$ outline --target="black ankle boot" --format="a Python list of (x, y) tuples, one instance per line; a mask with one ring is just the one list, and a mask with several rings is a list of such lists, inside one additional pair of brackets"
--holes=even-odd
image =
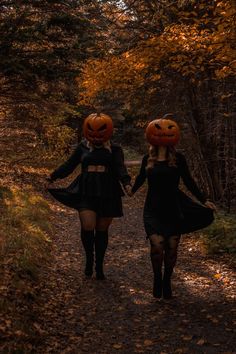
[(94, 231), (91, 231), (81, 230), (81, 238), (83, 246), (85, 250), (86, 256), (86, 264), (84, 273), (86, 277), (91, 278), (93, 273), (94, 257)]
[(154, 274), (153, 292), (153, 296), (156, 298), (161, 298), (162, 296), (162, 273), (157, 273), (159, 274)]
[(172, 297), (171, 279), (172, 272), (173, 271), (169, 272), (165, 272), (164, 274), (163, 281), (163, 298), (166, 299), (171, 299)]
[(104, 280), (105, 278), (104, 272), (103, 269), (103, 265), (105, 254), (108, 244), (108, 232), (106, 231), (96, 231), (95, 238), (95, 245), (96, 265), (95, 267), (96, 271), (96, 279), (99, 280)]
[(93, 264), (90, 260), (88, 261), (87, 259), (86, 264), (85, 268), (84, 273), (87, 278), (91, 278), (93, 274)]
[(96, 270), (96, 279), (99, 280), (105, 280), (106, 278), (104, 274), (103, 270)]

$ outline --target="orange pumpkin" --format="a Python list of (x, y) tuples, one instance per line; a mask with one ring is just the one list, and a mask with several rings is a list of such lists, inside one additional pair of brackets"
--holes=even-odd
[(156, 119), (150, 122), (147, 127), (146, 130), (146, 138), (148, 142), (152, 145), (157, 146), (173, 146), (177, 144), (179, 140), (180, 136), (180, 130), (178, 124), (174, 121), (169, 119), (161, 118), (160, 119)]
[(83, 124), (83, 133), (86, 139), (90, 142), (95, 145), (97, 144), (101, 144), (107, 141), (111, 138), (113, 131), (113, 123), (111, 117), (103, 113), (98, 114), (94, 113), (95, 114), (90, 114), (85, 120)]

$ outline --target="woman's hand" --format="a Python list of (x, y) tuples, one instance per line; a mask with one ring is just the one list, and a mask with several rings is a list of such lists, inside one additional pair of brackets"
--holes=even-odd
[(46, 177), (46, 182), (47, 180), (48, 184), (50, 184), (54, 182), (54, 180), (49, 176), (50, 177)]
[(128, 186), (127, 184), (124, 188), (127, 195), (131, 197), (132, 195), (133, 197), (132, 186), (128, 184)]
[(211, 209), (216, 212), (217, 210), (217, 209), (216, 205), (212, 202), (208, 200), (203, 204), (206, 206), (206, 207)]
[(45, 180), (45, 184), (44, 185), (45, 189), (49, 188), (50, 184), (52, 184), (54, 182), (53, 178), (52, 180), (50, 176), (48, 177), (46, 177)]

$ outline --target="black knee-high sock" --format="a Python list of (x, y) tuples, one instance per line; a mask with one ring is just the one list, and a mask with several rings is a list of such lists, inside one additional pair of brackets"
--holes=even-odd
[(153, 294), (154, 297), (159, 298), (162, 296), (162, 265), (163, 257), (162, 250), (159, 250), (159, 252), (154, 252), (152, 249), (151, 255), (151, 259), (153, 270), (154, 275)]
[(105, 255), (106, 250), (108, 245), (108, 231), (96, 231), (95, 236), (95, 244), (96, 264), (96, 273), (97, 279), (104, 279), (103, 267), (103, 263)]
[(94, 235), (94, 231), (88, 231), (81, 229), (81, 238), (82, 242), (85, 252), (86, 256), (86, 260), (85, 275), (90, 276), (92, 276), (93, 272), (94, 254), (94, 242), (95, 240)]

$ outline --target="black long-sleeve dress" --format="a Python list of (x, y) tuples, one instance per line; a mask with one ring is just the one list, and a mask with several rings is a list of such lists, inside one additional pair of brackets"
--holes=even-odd
[[(124, 163), (124, 157), (122, 147), (111, 143), (111, 151), (104, 147), (95, 148), (91, 151), (86, 143), (82, 142), (78, 146), (68, 160), (58, 168), (51, 174), (51, 180), (61, 179), (66, 177), (73, 172), (78, 165), (81, 164), (81, 172), (67, 188), (49, 188), (48, 191), (59, 201), (65, 205), (78, 210), (86, 209), (93, 210), (101, 217), (119, 217), (123, 215), (121, 198), (124, 194), (121, 184), (124, 186), (130, 183), (131, 178), (128, 173)], [(105, 168), (104, 172), (91, 172), (87, 170), (89, 165), (102, 166)]]
[(202, 203), (206, 202), (206, 197), (198, 188), (189, 171), (185, 158), (182, 154), (177, 152), (176, 157), (176, 166), (169, 166), (167, 161), (157, 161), (151, 169), (146, 170), (148, 155), (144, 155), (139, 174), (136, 179), (132, 190), (134, 194), (143, 184), (147, 177), (148, 185), (148, 189), (146, 197), (143, 216), (144, 218), (144, 225), (147, 236), (154, 234), (166, 236), (188, 233), (206, 227), (214, 221), (213, 211), (194, 201), (179, 189), (180, 177), (185, 185), (192, 194)]

